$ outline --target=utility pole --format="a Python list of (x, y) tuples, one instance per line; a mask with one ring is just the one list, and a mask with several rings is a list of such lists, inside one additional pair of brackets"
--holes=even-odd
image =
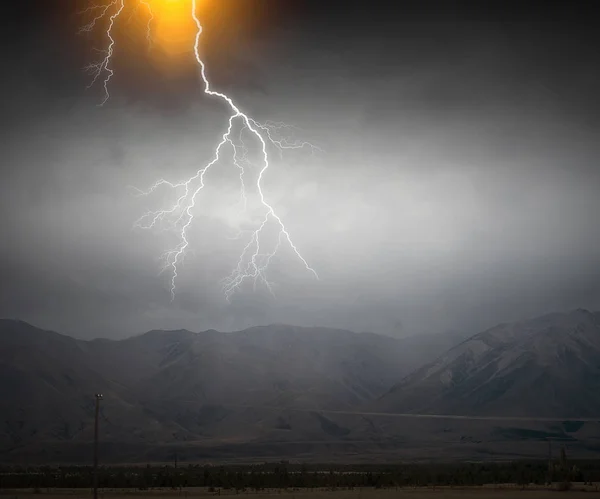
[(98, 488), (98, 434), (99, 414), (100, 402), (103, 398), (102, 394), (96, 394), (95, 397), (96, 401), (95, 406), (95, 414), (94, 437), (94, 455), (93, 478), (93, 498), (96, 499), (98, 498), (97, 490)]
[(552, 457), (552, 440), (549, 436), (548, 439), (548, 474), (547, 483), (550, 484), (552, 483), (553, 470)]

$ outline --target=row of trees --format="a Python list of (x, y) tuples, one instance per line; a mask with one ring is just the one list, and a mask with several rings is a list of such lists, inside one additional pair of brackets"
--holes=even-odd
[[(272, 488), (395, 487), (437, 485), (479, 485), (495, 483), (514, 483), (519, 484), (580, 481), (600, 481), (600, 461), (580, 461), (569, 464), (564, 456), (559, 462), (526, 462), (438, 464), (434, 463), (387, 466), (311, 466), (282, 463), (251, 466), (198, 466), (176, 467), (172, 466), (152, 467), (104, 467), (99, 470), (99, 486), (103, 488), (137, 488), (141, 489), (160, 488), (203, 487), (258, 490)], [(6, 468), (0, 471), (0, 488), (88, 488), (92, 482), (92, 469), (88, 467), (46, 467), (35, 469)]]

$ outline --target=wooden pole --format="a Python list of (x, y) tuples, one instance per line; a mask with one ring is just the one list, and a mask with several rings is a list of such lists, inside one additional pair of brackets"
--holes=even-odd
[(96, 499), (98, 498), (98, 454), (99, 414), (100, 400), (102, 400), (102, 394), (96, 394), (95, 397), (96, 400), (95, 409), (94, 440), (94, 455), (93, 478), (93, 498)]

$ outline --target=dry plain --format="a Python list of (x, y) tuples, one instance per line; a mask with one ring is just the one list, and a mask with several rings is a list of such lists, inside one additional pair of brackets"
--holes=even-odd
[[(168, 489), (139, 490), (135, 489), (109, 489), (99, 490), (98, 499), (186, 498), (208, 499), (214, 497), (226, 497), (231, 499), (235, 496), (247, 496), (257, 499), (362, 499), (426, 498), (476, 499), (493, 498), (543, 499), (547, 498), (572, 497), (600, 498), (600, 486), (574, 483), (568, 492), (560, 491), (555, 487), (547, 487), (531, 485), (524, 488), (513, 484), (476, 487), (404, 487), (384, 489), (362, 488), (329, 490), (325, 489), (273, 490), (254, 492), (249, 491), (236, 493), (232, 490), (210, 491), (205, 488), (189, 488), (175, 491)], [(88, 499), (93, 496), (91, 489), (44, 489), (36, 491), (28, 489), (0, 490), (0, 496), (9, 497), (13, 499), (33, 499), (41, 496), (45, 499)]]

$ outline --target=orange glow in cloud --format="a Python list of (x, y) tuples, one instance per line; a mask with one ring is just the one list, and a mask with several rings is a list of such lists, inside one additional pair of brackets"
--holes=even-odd
[[(150, 10), (153, 14), (150, 22), (151, 50), (151, 58), (161, 66), (165, 66), (170, 69), (185, 63), (192, 64), (193, 60), (187, 61), (193, 53), (194, 42), (197, 31), (197, 27), (191, 14), (192, 0), (147, 0), (140, 3), (138, 9), (146, 11), (150, 20)], [(147, 26), (140, 23), (140, 31), (146, 32)]]

